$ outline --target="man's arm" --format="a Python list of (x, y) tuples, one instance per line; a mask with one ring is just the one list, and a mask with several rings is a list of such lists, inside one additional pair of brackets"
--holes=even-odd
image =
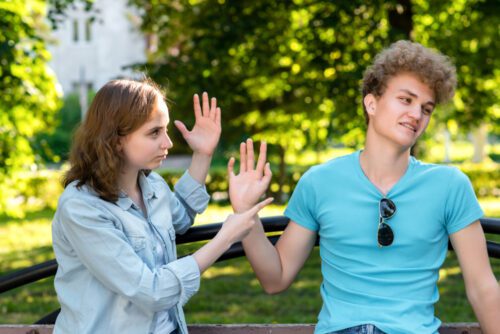
[(485, 236), (479, 221), (477, 221), (467, 227), (449, 236), (458, 258), (464, 279), (467, 295), (482, 329), (484, 333), (496, 333), (500, 327), (500, 319), (498, 316), (500, 313), (500, 287), (492, 271), (487, 253)]
[[(260, 218), (256, 214), (253, 218), (255, 224), (249, 235), (242, 240), (245, 252), (262, 286), (267, 293), (278, 293), (288, 288), (309, 255), (315, 243), (316, 233), (305, 228), (291, 221), (275, 246), (270, 243), (266, 236)], [(252, 139), (240, 144), (240, 169), (239, 174), (235, 174), (234, 169), (235, 159), (231, 158), (228, 165), (229, 183), (229, 192), (231, 203), (235, 212), (241, 212), (246, 210), (254, 204), (265, 192), (270, 182), (272, 173), (269, 165), (266, 161), (267, 147), (265, 142), (261, 143), (259, 157), (256, 166)]]
[(242, 241), (245, 253), (256, 275), (265, 291), (270, 294), (278, 293), (287, 289), (291, 284), (309, 256), (316, 240), (316, 233), (303, 227), (292, 221), (288, 225), (275, 246), (267, 239), (262, 225), (258, 216), (255, 216), (256, 222), (250, 234)]

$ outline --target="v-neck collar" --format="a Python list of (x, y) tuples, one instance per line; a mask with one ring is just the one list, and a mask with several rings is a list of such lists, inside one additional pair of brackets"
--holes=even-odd
[(410, 156), (408, 160), (408, 165), (406, 170), (404, 174), (400, 178), (391, 188), (386, 194), (383, 194), (378, 187), (374, 185), (364, 172), (361, 166), (360, 155), (363, 150), (359, 150), (354, 153), (354, 164), (357, 171), (359, 175), (363, 180), (364, 182), (368, 184), (371, 189), (377, 192), (382, 198), (385, 197), (389, 198), (401, 186), (409, 176), (412, 170), (415, 163), (415, 157)]

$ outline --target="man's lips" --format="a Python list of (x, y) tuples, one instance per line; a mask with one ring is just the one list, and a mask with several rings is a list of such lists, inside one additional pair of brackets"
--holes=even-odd
[(412, 131), (415, 132), (417, 131), (417, 126), (407, 122), (403, 122), (399, 123), (399, 124)]

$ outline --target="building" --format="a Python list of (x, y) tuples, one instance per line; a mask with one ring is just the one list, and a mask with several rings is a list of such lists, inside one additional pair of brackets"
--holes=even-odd
[[(49, 65), (55, 72), (64, 94), (91, 90), (96, 91), (109, 80), (121, 77), (135, 77), (139, 75), (126, 67), (136, 63), (142, 63), (146, 61), (146, 39), (139, 29), (140, 25), (140, 18), (135, 9), (127, 5), (127, 0), (96, 0), (91, 11), (87, 12), (79, 1), (74, 6), (66, 11), (66, 17), (52, 34), (53, 42), (48, 44), (48, 48), (52, 55), (52, 59)], [(79, 85), (83, 82), (84, 86)]]

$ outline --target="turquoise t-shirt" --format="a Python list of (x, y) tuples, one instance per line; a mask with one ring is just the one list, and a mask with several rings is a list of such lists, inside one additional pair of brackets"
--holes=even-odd
[(377, 233), (379, 214), (379, 202), (384, 196), (369, 180), (362, 171), (359, 161), (360, 150), (352, 154), (338, 158), (312, 168), (302, 176), (289, 202), (285, 215), (303, 227), (317, 232), (320, 237), (320, 250), (323, 280), (320, 288), (323, 303), (315, 333), (321, 334), (367, 323), (374, 324), (386, 333), (436, 333), (441, 323), (434, 315), (434, 305), (439, 299), (437, 284), (440, 268), (447, 254), (448, 235), (457, 232), (480, 218), (483, 214), (468, 178), (455, 167), (423, 163), (411, 157), (407, 171), (386, 196), (394, 202), (397, 208), (395, 215), (387, 221), (394, 232), (394, 240), (391, 246), (379, 247), (377, 241)]

